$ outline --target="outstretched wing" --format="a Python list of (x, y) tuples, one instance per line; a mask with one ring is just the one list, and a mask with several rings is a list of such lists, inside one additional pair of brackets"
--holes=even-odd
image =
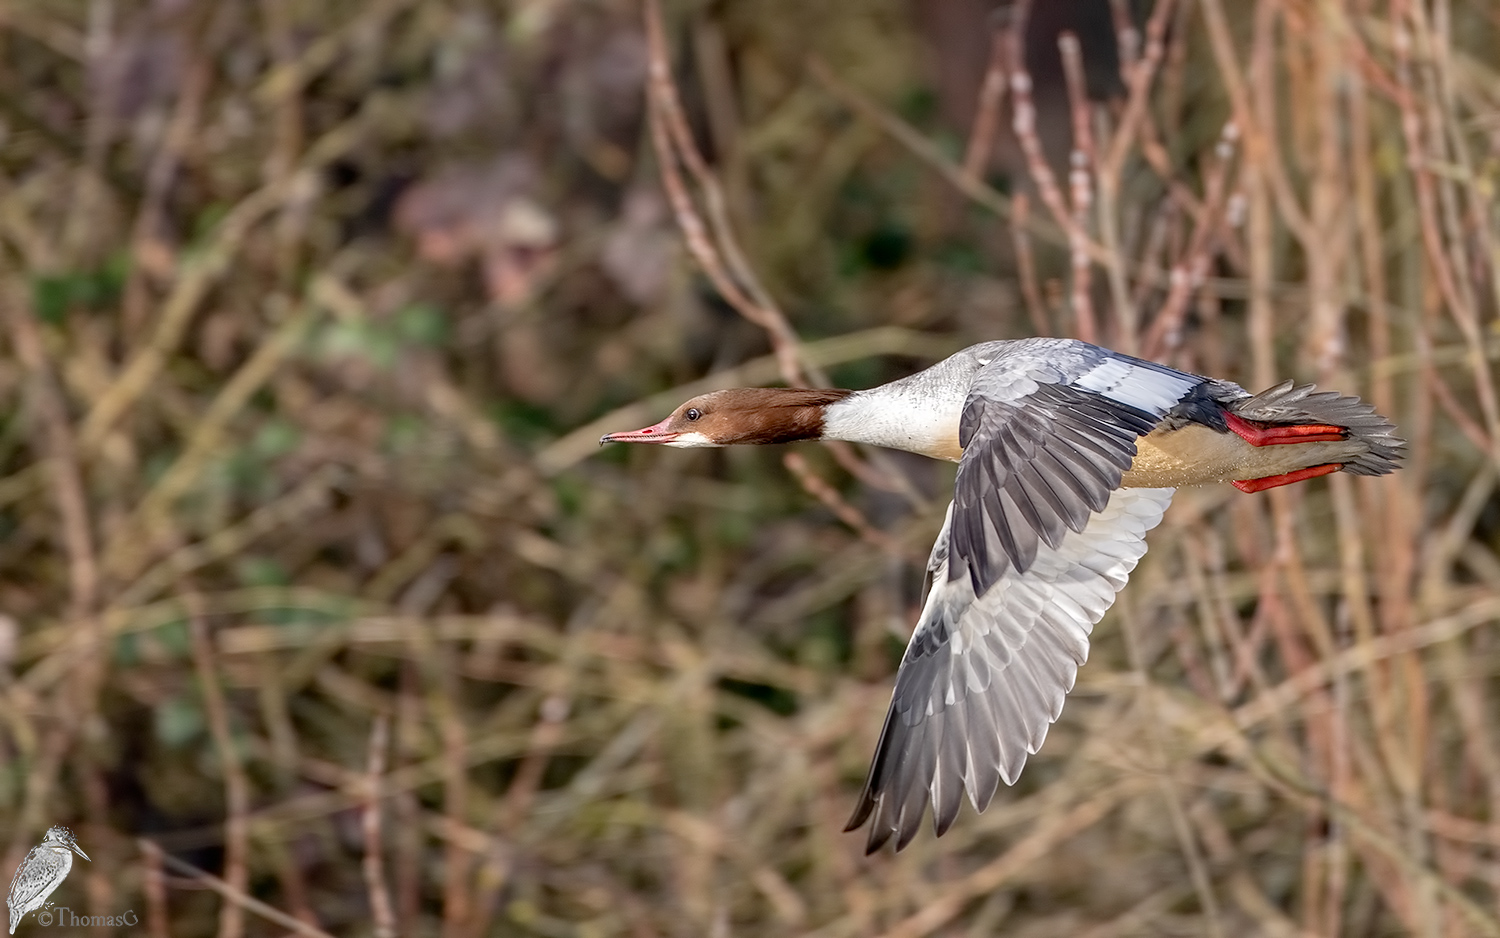
[(1043, 546), (1057, 549), (1068, 532), (1082, 532), (1092, 514), (1102, 511), (1136, 455), (1136, 438), (1153, 430), (1170, 411), (1206, 382), (1204, 378), (1078, 342), (1062, 340), (1008, 343), (975, 374), (960, 423), (960, 441), (964, 451), (955, 485), (955, 508), (950, 547), (957, 561), (947, 568), (950, 579), (967, 575), (979, 596), (1009, 570), (1026, 572)]
[(1078, 666), (1086, 660), (1090, 630), (1108, 608), (1145, 551), (1145, 534), (1159, 523), (1174, 489), (1119, 489), (1076, 531), (1065, 532), (1055, 545), (1043, 540), (1023, 568), (1011, 565), (978, 597), (968, 576), (949, 577), (955, 508), (952, 504), (928, 564), (931, 587), (899, 671), (892, 701), (863, 792), (846, 830), (852, 830), (871, 820), (867, 851), (874, 852), (895, 834), (899, 851), (915, 836), (929, 800), (933, 806), (935, 830), (941, 836), (954, 821), (963, 791), (979, 812), (987, 807), (1001, 780), (1013, 784), (1028, 754), (1037, 752), (1074, 682)]

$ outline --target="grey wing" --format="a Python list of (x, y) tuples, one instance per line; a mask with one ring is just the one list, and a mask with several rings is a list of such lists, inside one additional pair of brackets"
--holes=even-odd
[(1136, 455), (1135, 439), (1153, 428), (1207, 379), (1078, 342), (1048, 340), (1044, 343), (1010, 342), (975, 374), (960, 422), (960, 444), (965, 448), (955, 484), (955, 514), (950, 547), (955, 559), (947, 568), (951, 580), (967, 575), (979, 596), (1009, 570), (1027, 571), (1042, 547), (1057, 548), (1068, 532), (1082, 532), (1092, 514), (1102, 510)]
[(866, 852), (874, 852), (895, 835), (898, 851), (916, 835), (928, 802), (933, 806), (935, 831), (941, 836), (954, 821), (964, 791), (977, 811), (985, 810), (1002, 780), (1012, 785), (1029, 754), (1037, 752), (1074, 682), (1078, 666), (1087, 659), (1089, 635), (1146, 551), (1145, 534), (1159, 523), (1174, 489), (1118, 489), (1080, 531), (1066, 533), (1056, 547), (1041, 544), (1024, 574), (1010, 568), (977, 598), (968, 577), (948, 578), (954, 505), (928, 561), (933, 584), (899, 670), (892, 701), (859, 803), (846, 829), (852, 830), (871, 820)]
[(67, 875), (68, 865), (65, 858), (54, 856), (52, 852), (34, 847), (15, 873), (7, 898), (7, 906), (11, 912), (13, 921), (18, 921), (19, 916), (41, 906)]

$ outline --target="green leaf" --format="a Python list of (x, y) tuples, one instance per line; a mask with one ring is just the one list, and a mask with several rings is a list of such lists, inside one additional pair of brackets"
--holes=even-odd
[(95, 269), (37, 276), (32, 279), (33, 309), (38, 319), (53, 325), (61, 325), (70, 310), (77, 308), (97, 310), (113, 305), (120, 297), (129, 266), (122, 257), (117, 257)]
[(66, 278), (58, 277), (38, 277), (33, 280), (33, 308), (38, 319), (52, 325), (61, 325), (70, 306), (70, 288)]

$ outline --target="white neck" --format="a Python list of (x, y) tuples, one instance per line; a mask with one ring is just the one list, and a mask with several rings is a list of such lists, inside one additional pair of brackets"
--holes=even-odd
[(943, 388), (929, 384), (918, 384), (906, 380), (855, 393), (825, 407), (822, 438), (864, 443), (904, 450), (936, 458), (957, 461), (962, 451), (958, 442), (959, 421), (967, 391), (966, 387)]

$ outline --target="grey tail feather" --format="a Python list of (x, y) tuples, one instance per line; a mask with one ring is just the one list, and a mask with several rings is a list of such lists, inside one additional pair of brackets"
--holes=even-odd
[(1365, 451), (1343, 465), (1343, 471), (1359, 475), (1384, 475), (1398, 469), (1407, 441), (1395, 435), (1396, 426), (1359, 398), (1332, 391), (1317, 391), (1314, 385), (1296, 385), (1288, 380), (1255, 395), (1222, 402), (1225, 409), (1244, 419), (1273, 425), (1324, 424), (1346, 428), (1349, 439), (1364, 444)]

